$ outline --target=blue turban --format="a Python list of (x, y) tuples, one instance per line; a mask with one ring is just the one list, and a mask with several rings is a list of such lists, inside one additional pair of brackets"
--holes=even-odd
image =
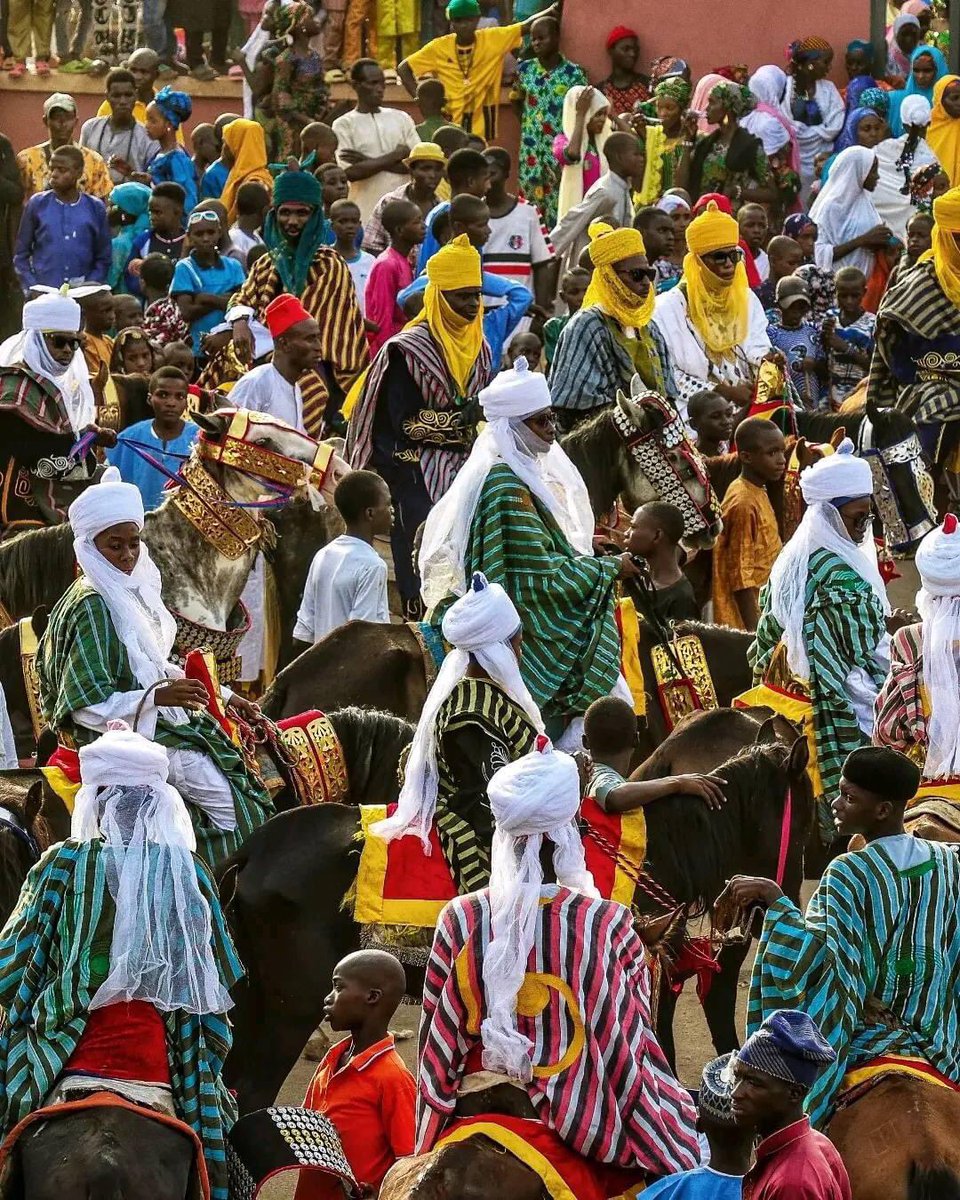
[(815, 1022), (804, 1011), (782, 1009), (774, 1012), (747, 1040), (737, 1055), (737, 1060), (747, 1066), (785, 1082), (799, 1085), (809, 1091), (823, 1066), (836, 1060), (836, 1052), (823, 1036)]
[(175, 90), (168, 86), (164, 86), (154, 97), (153, 101), (166, 120), (176, 129), (185, 121), (189, 119), (192, 113), (192, 99), (187, 93)]

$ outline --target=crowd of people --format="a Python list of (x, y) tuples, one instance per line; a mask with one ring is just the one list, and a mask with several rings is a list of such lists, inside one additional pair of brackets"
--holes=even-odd
[[(16, 234), (0, 250), (1, 541), (68, 524), (78, 569), (51, 611), (36, 652), (34, 713), (57, 736), (56, 770), (71, 770), (70, 836), (38, 857), (0, 938), (0, 1166), (34, 1112), (103, 1090), (182, 1123), (195, 1139), (213, 1200), (227, 1200), (227, 1151), (238, 1110), (222, 1074), (231, 1043), (230, 992), (242, 975), (214, 870), (275, 814), (275, 794), (237, 729), (264, 728), (257, 699), (276, 669), (263, 554), (249, 573), (240, 673), (229, 688), (174, 663), (181, 622), (143, 530), (187, 492), (224, 525), (228, 559), (261, 542), (252, 510), (278, 498), (211, 497), (190, 473), (235, 411), (272, 426), (266, 454), (282, 458), (290, 433), (334, 445), (324, 496), (343, 530), (311, 558), (292, 631), (294, 653), (309, 655), (354, 622), (408, 622), (439, 659), (429, 670), (394, 809), (364, 829), (386, 863), (401, 839), (417, 839), (446, 864), (452, 892), (428, 944), (416, 1076), (399, 1057), (388, 1026), (409, 984), (397, 956), (367, 947), (337, 964), (324, 1014), (340, 1040), (320, 1063), (303, 1105), (333, 1122), (348, 1170), (373, 1196), (404, 1164), (480, 1130), (537, 1173), (551, 1197), (637, 1196), (849, 1200), (852, 1184), (826, 1129), (852, 1079), (900, 1058), (960, 1091), (960, 868), (954, 850), (906, 832), (905, 816), (919, 794), (953, 798), (960, 772), (960, 487), (960, 77), (948, 74), (935, 12), (917, 0), (891, 16), (886, 62), (864, 40), (849, 43), (842, 66), (818, 35), (791, 41), (785, 64), (726, 65), (697, 79), (679, 56), (642, 64), (642, 36), (622, 24), (608, 34), (609, 74), (596, 80), (562, 52), (558, 7), (526, 2), (284, 2), (99, 4), (9, 0), (1, 36), (11, 77), (50, 74), (52, 29), (61, 68), (103, 75), (104, 103), (82, 124), (72, 95), (53, 91), (41, 104), (48, 139), (33, 147), (0, 139), (0, 201)], [(624, 592), (652, 630), (704, 620), (742, 633), (753, 684), (734, 701), (787, 717), (803, 751), (823, 873), (805, 913), (778, 880), (736, 874), (727, 892), (738, 911), (764, 910), (743, 1046), (708, 1063), (691, 1094), (657, 1039), (652, 957), (628, 908), (601, 894), (582, 841), (581, 804), (635, 835), (643, 867), (647, 811), (679, 795), (719, 814), (727, 802), (722, 771), (647, 778), (637, 768), (638, 720), (655, 701), (631, 668)], [(629, 456), (657, 434), (620, 428), (650, 400), (673, 455), (648, 483), (690, 486), (675, 455), (720, 502), (706, 549), (692, 546), (687, 512), (661, 495), (630, 513), (597, 503), (598, 463), (575, 465), (575, 448), (609, 425)], [(244, 109), (199, 125), (176, 76), (242, 75)], [(891, 606), (892, 549), (917, 546), (918, 612)], [(306, 1156), (297, 1200), (338, 1195)], [(521, 123), (518, 147), (497, 134), (504, 82)], [(6, 703), (0, 704), (0, 764), (19, 765)], [(895, 413), (903, 438), (876, 448), (878, 411)], [(907, 475), (919, 499), (908, 517), (895, 492)], [(390, 82), (410, 92), (408, 109), (384, 104)], [(228, 55), (233, 17), (245, 23), (243, 50)], [(345, 82), (355, 99), (332, 108), (329, 86)]]

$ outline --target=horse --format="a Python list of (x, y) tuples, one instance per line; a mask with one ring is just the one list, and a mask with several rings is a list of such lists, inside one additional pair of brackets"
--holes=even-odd
[[(254, 832), (218, 870), (218, 882), (237, 950), (248, 971), (232, 1015), (238, 1035), (225, 1066), (225, 1079), (238, 1093), (241, 1113), (269, 1106), (322, 1015), (323, 1001), (336, 961), (361, 946), (360, 932), (343, 903), (356, 881), (359, 826), (357, 809), (333, 803), (281, 813)], [(697, 797), (670, 796), (646, 808), (649, 873), (681, 908), (705, 914), (727, 878), (738, 872), (774, 875), (783, 858), (782, 884), (789, 894), (798, 896), (802, 873), (803, 848), (812, 819), (813, 800), (806, 774), (807, 745), (800, 737), (790, 746), (763, 744), (752, 746), (718, 767), (728, 801), (719, 812), (710, 812)], [(719, 1053), (737, 1046), (734, 1016), (737, 974), (746, 952), (746, 946), (727, 949), (715, 984), (707, 1017)], [(658, 1028), (663, 1046), (672, 1053), (673, 996), (663, 996)], [(635, 901), (643, 913), (663, 917), (662, 903), (649, 900), (640, 882)], [(414, 995), (422, 985), (421, 965), (408, 966), (408, 990)], [(288, 964), (296, 962), (299, 970), (292, 975)]]
[(544, 1200), (547, 1194), (542, 1179), (513, 1153), (507, 1153), (484, 1134), (476, 1134), (464, 1140), (452, 1143), (430, 1153), (401, 1159), (392, 1167), (383, 1181), (379, 1194), (380, 1200), (485, 1200), (494, 1195), (500, 1200)]

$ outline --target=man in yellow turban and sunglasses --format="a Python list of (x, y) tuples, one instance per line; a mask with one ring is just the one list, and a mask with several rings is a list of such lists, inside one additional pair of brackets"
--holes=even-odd
[(559, 340), (550, 377), (551, 393), (562, 427), (567, 430), (614, 402), (619, 388), (629, 395), (632, 377), (638, 373), (647, 389), (677, 402), (670, 354), (663, 338), (653, 323), (656, 273), (648, 261), (642, 235), (636, 228), (617, 228), (599, 221), (591, 223), (589, 253), (595, 269), (581, 308), (566, 325)]
[(868, 400), (878, 406), (896, 406), (915, 421), (923, 450), (941, 468), (953, 499), (960, 496), (960, 297), (960, 186), (935, 199), (933, 207), (932, 249), (885, 294), (877, 315), (875, 348), (869, 374)]
[(406, 615), (413, 620), (420, 614), (419, 585), (413, 563), (413, 538), (435, 503), (444, 495), (468, 456), (474, 439), (479, 412), (476, 396), (493, 378), (490, 349), (483, 336), (481, 292), (481, 258), (465, 235), (459, 235), (429, 259), (423, 312), (381, 347), (370, 368), (350, 416), (347, 443), (347, 457), (355, 470), (369, 466), (379, 472), (390, 489), (395, 511), (392, 546), (398, 588)]
[(687, 248), (681, 281), (677, 287), (657, 297), (654, 322), (670, 348), (679, 403), (678, 407), (685, 421), (688, 400), (699, 391), (712, 390), (743, 409), (752, 398), (755, 375), (761, 361), (772, 353), (764, 310), (758, 298), (750, 290), (739, 242), (738, 221), (711, 203), (687, 228)]

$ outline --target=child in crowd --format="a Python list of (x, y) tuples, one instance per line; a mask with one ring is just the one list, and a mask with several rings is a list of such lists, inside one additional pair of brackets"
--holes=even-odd
[(127, 270), (135, 275), (137, 261), (155, 252), (162, 253), (174, 263), (182, 257), (186, 238), (184, 220), (185, 192), (180, 184), (173, 182), (157, 184), (153, 189), (148, 207), (150, 228), (135, 238), (131, 260)]
[(153, 418), (132, 425), (119, 434), (116, 446), (106, 451), (108, 462), (117, 467), (123, 480), (139, 487), (145, 510), (155, 509), (162, 502), (166, 476), (137, 453), (130, 443), (138, 443), (149, 447), (154, 457), (175, 472), (182, 461), (180, 457), (188, 454), (200, 431), (184, 414), (187, 406), (188, 380), (182, 371), (173, 366), (160, 366), (151, 376), (148, 387), (148, 403), (153, 412)]
[(144, 299), (143, 330), (154, 344), (164, 347), (175, 341), (180, 341), (189, 337), (189, 327), (184, 320), (176, 303), (170, 298), (169, 289), (174, 275), (174, 264), (164, 253), (151, 253), (141, 260), (139, 268), (141, 291)]
[(114, 321), (114, 298), (110, 289), (106, 284), (99, 288), (90, 290), (78, 297), (83, 316), (83, 327), (81, 338), (84, 357), (91, 380), (96, 381), (100, 376), (101, 369), (109, 372), (114, 340), (108, 335)]
[(271, 193), (264, 184), (258, 181), (251, 181), (240, 186), (237, 191), (237, 219), (228, 231), (233, 250), (242, 256), (241, 264), (249, 269), (249, 253), (255, 247), (263, 244), (260, 233), (265, 215), (272, 202)]
[(214, 125), (215, 136), (217, 140), (217, 156), (208, 166), (201, 177), (200, 196), (204, 199), (217, 199), (222, 193), (234, 161), (233, 153), (223, 140), (223, 132), (227, 125), (238, 119), (237, 114), (220, 114)]
[(374, 256), (357, 247), (357, 243), (361, 228), (361, 218), (359, 206), (353, 200), (344, 199), (336, 201), (330, 208), (330, 223), (335, 238), (334, 247), (346, 263), (350, 272), (361, 310), (365, 314), (365, 295), (368, 281), (376, 261)]
[(426, 226), (420, 209), (413, 201), (398, 199), (387, 204), (381, 212), (381, 221), (390, 239), (390, 246), (377, 257), (367, 283), (366, 302), (366, 318), (375, 328), (368, 333), (371, 358), (383, 344), (407, 323), (398, 300), (399, 293), (413, 282), (414, 274), (409, 260), (412, 250), (424, 240)]
[(149, 162), (147, 172), (150, 184), (178, 183), (184, 191), (184, 212), (189, 215), (199, 199), (195, 165), (189, 154), (178, 141), (178, 132), (182, 123), (192, 114), (192, 102), (188, 94), (164, 87), (147, 106), (145, 126), (149, 135), (159, 144), (160, 150)]
[(506, 355), (504, 369), (511, 369), (518, 358), (525, 358), (531, 371), (540, 371), (543, 348), (541, 340), (537, 335), (530, 331), (515, 334), (509, 344)]
[(663, 502), (650, 502), (637, 509), (633, 516), (626, 548), (631, 555), (644, 561), (652, 594), (649, 599), (652, 610), (648, 615), (665, 623), (699, 618), (700, 614), (692, 585), (682, 571), (680, 565), (680, 543), (684, 530), (684, 517), (676, 506)]
[(388, 537), (393, 527), (393, 510), (389, 490), (377, 474), (366, 470), (350, 472), (338, 485), (334, 494), (334, 503), (344, 520), (346, 532), (318, 551), (310, 566), (293, 635), (300, 651), (319, 641), (334, 629), (354, 619), (389, 623), (386, 562), (373, 547), (374, 537)]
[(676, 233), (673, 220), (669, 213), (655, 207), (646, 207), (639, 211), (634, 220), (634, 227), (640, 231), (643, 236), (647, 259), (657, 273), (656, 288), (657, 294), (671, 290), (680, 281), (681, 269), (672, 261), (676, 242)]
[(776, 300), (776, 286), (780, 279), (794, 274), (803, 263), (803, 249), (797, 241), (784, 235), (778, 235), (770, 240), (767, 249), (769, 261), (769, 276), (755, 291), (765, 310), (774, 307)]
[[(193, 381), (196, 372), (195, 357), (190, 342), (186, 339), (168, 343), (163, 352), (164, 365), (173, 366), (180, 370), (189, 381)], [(191, 382), (191, 393), (194, 390)]]
[(741, 422), (735, 432), (735, 444), (741, 467), (740, 474), (727, 490), (721, 507), (722, 531), (713, 549), (713, 619), (716, 623), (750, 631), (755, 630), (758, 622), (760, 589), (767, 583), (775, 560), (782, 547), (777, 521), (766, 486), (782, 481), (786, 468), (786, 449), (782, 432), (769, 419), (754, 417)]
[(324, 164), (313, 173), (321, 181), (324, 211), (329, 221), (331, 208), (338, 200), (347, 199), (349, 192), (349, 183), (345, 171), (335, 162)]
[(206, 170), (219, 156), (221, 149), (221, 143), (214, 125), (209, 123), (202, 123), (195, 126), (191, 134), (191, 141), (195, 173), (198, 183), (202, 180)]
[[(325, 83), (322, 55), (310, 46), (311, 40), (321, 29), (319, 19), (312, 9), (301, 5), (296, 9), (292, 19), (296, 22), (291, 28), (288, 21), (282, 31), (288, 42), (274, 60), (273, 82), (270, 97), (272, 113), (277, 120), (280, 137), (278, 158), (282, 161), (291, 156), (300, 157), (300, 132), (303, 127), (325, 115), (328, 107), (328, 89)], [(281, 9), (277, 17), (278, 28), (285, 21), (286, 13)], [(301, 9), (307, 9), (298, 16)]]
[(202, 335), (219, 323), (233, 293), (237, 291), (245, 279), (245, 270), (235, 259), (222, 256), (217, 246), (223, 233), (219, 217), (215, 211), (197, 209), (191, 215), (188, 222), (190, 253), (176, 264), (170, 294), (177, 303), (183, 318), (188, 324), (195, 353), (200, 351)]
[(337, 135), (329, 125), (318, 121), (314, 121), (305, 126), (301, 133), (301, 148), (300, 167), (305, 170), (316, 171), (320, 166), (334, 162), (338, 145)]
[(725, 781), (717, 776), (691, 774), (644, 781), (632, 781), (629, 776), (638, 745), (636, 716), (631, 706), (619, 697), (608, 696), (595, 701), (588, 707), (584, 719), (583, 743), (590, 756), (590, 769), (587, 793), (603, 811), (616, 814), (633, 812), (663, 797), (673, 795), (688, 795), (700, 797), (711, 809), (719, 809), (725, 801), (721, 788)]
[(821, 326), (822, 342), (827, 351), (831, 405), (836, 409), (867, 375), (872, 357), (877, 316), (864, 309), (863, 303), (867, 288), (867, 279), (861, 270), (851, 267), (838, 269), (835, 276), (837, 306), (830, 309)]
[(445, 99), (445, 92), (443, 84), (439, 79), (430, 78), (420, 81), (417, 87), (415, 99), (423, 120), (416, 127), (421, 142), (434, 141), (435, 132), (448, 121), (444, 113)]
[(123, 294), (114, 296), (114, 333), (118, 334), (129, 327), (143, 327), (143, 310), (139, 299), (132, 295)]
[(128, 376), (133, 375), (150, 376), (159, 363), (160, 351), (155, 348), (141, 328), (129, 327), (117, 335), (114, 342), (110, 365), (111, 374)]
[(780, 279), (776, 288), (776, 308), (768, 313), (768, 334), (773, 348), (782, 352), (789, 366), (790, 378), (806, 408), (815, 408), (820, 406), (827, 366), (820, 330), (810, 318), (811, 310), (810, 293), (806, 283), (795, 275)]
[(688, 424), (696, 435), (697, 450), (705, 457), (715, 457), (729, 453), (735, 418), (735, 409), (731, 402), (714, 391), (704, 390), (693, 395), (688, 402)]
[(759, 204), (749, 203), (742, 206), (737, 215), (741, 237), (753, 257), (755, 266), (761, 282), (767, 279), (769, 272), (769, 260), (765, 248), (768, 237), (768, 220), (766, 210)]
[[(334, 969), (332, 990), (325, 1000), (324, 1015), (334, 1032), (348, 1032), (350, 1036), (333, 1045), (319, 1065), (304, 1097), (304, 1107), (325, 1114), (338, 1131), (345, 1157), (366, 1195), (377, 1195), (385, 1175), (398, 1159), (414, 1153), (416, 1083), (396, 1050), (388, 1025), (407, 990), (404, 968), (392, 955), (376, 950), (362, 950), (346, 956)], [(295, 1193), (295, 1200), (313, 1200), (331, 1195), (328, 1178), (303, 1172)]]
[(564, 273), (561, 282), (559, 293), (560, 300), (566, 305), (567, 311), (564, 315), (549, 318), (543, 325), (543, 341), (547, 368), (549, 369), (552, 364), (560, 334), (573, 315), (580, 310), (590, 281), (590, 272), (581, 267), (577, 266)]

